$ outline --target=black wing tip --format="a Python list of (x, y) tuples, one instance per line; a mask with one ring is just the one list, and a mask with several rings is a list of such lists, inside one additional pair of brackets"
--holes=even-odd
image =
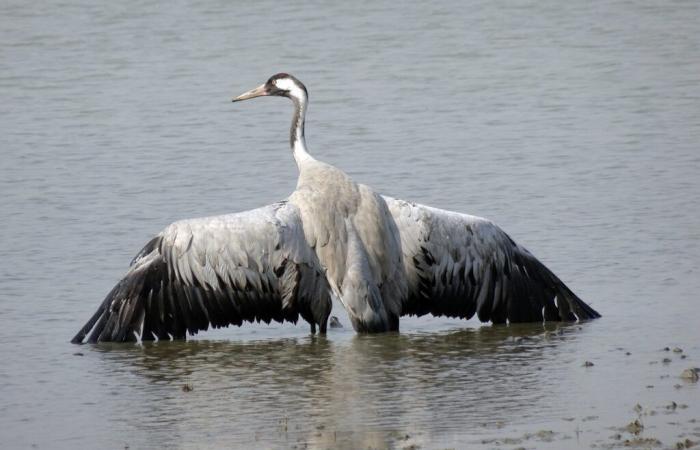
[(577, 305), (586, 312), (584, 314), (576, 313), (579, 321), (585, 321), (597, 319), (603, 316), (597, 311), (584, 302), (579, 300), (581, 302)]
[(580, 322), (595, 319), (603, 316), (580, 298), (546, 266), (536, 258), (528, 252), (528, 257), (526, 259), (527, 270), (532, 272), (543, 288), (551, 291), (556, 297), (557, 302), (556, 306), (552, 304), (558, 313), (560, 320), (572, 322)]
[[(581, 322), (595, 319), (603, 317), (602, 315), (582, 300), (565, 285), (561, 281), (557, 279), (557, 296), (558, 300), (568, 303), (564, 309), (569, 314), (574, 313), (576, 320)], [(560, 312), (562, 309), (560, 306)]]
[[(83, 344), (89, 334), (88, 342), (92, 343), (100, 341), (105, 341), (118, 340), (120, 339), (110, 339), (111, 336), (101, 336), (107, 322), (112, 313), (107, 308), (123, 289), (140, 281), (143, 283), (145, 275), (143, 271), (139, 271), (134, 274), (127, 275), (121, 279), (107, 295), (94, 314), (71, 340), (71, 344)], [(130, 264), (131, 267), (140, 259), (158, 249), (162, 241), (162, 236), (156, 235), (144, 246), (132, 260)], [(128, 340), (123, 335), (121, 340)], [(118, 334), (125, 334), (122, 332), (114, 331)]]
[(80, 333), (77, 334), (77, 335), (73, 337), (70, 341), (71, 344), (82, 345), (84, 340), (85, 335)]
[(583, 320), (591, 320), (601, 318), (602, 316), (599, 312), (594, 309), (589, 305), (582, 301), (580, 306), (584, 308), (586, 311), (587, 315), (588, 316), (583, 318)]
[(102, 318), (105, 314), (105, 310), (107, 306), (111, 300), (115, 292), (119, 286), (119, 284), (113, 288), (100, 305), (96, 311), (93, 315), (70, 341), (73, 344), (81, 344), (84, 342), (85, 338), (95, 326), (99, 319), (103, 319)]

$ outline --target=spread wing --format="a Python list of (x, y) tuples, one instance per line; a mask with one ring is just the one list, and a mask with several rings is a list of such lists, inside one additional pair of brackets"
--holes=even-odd
[(76, 344), (82, 342), (89, 333), (88, 342), (123, 341), (163, 339), (184, 339), (187, 333), (192, 335), (211, 326), (216, 328), (234, 324), (239, 326), (245, 321), (297, 321), (299, 315), (310, 323), (313, 332), (317, 323), (324, 332), (331, 305), (328, 283), (323, 270), (304, 237), (303, 227), (297, 208), (286, 201), (241, 213), (179, 221), (172, 224), (152, 239), (134, 259), (126, 275), (111, 291), (93, 316), (73, 339)]
[(549, 270), (527, 250), (513, 241), (506, 233), (493, 223), (483, 218), (442, 210), (391, 198), (385, 197), (400, 234), (402, 249), (409, 287), (409, 296), (402, 310), (402, 315), (418, 315), (429, 314), (465, 318), (471, 318), (475, 313), (481, 321), (491, 321), (495, 323), (516, 322), (535, 322), (600, 318), (598, 313), (580, 299)]

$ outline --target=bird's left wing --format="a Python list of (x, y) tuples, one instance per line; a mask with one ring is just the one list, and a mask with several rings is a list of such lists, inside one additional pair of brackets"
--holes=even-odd
[(408, 285), (408, 297), (402, 309), (402, 315), (419, 315), (428, 314), (467, 318), (476, 314), (481, 321), (506, 322), (535, 322), (565, 320), (582, 320), (600, 317), (598, 313), (580, 299), (546, 267), (527, 250), (513, 241), (503, 230), (490, 221), (479, 217), (443, 210), (388, 197), (384, 197), (399, 232)]
[(178, 221), (169, 226), (151, 240), (134, 259), (127, 273), (108, 295), (94, 315), (73, 339), (74, 344), (82, 342), (89, 333), (88, 342), (121, 341), (185, 338), (187, 333), (194, 334), (211, 326), (217, 328), (231, 324), (240, 325), (245, 321), (297, 321), (299, 315), (309, 322), (314, 330), (317, 323), (324, 332), (331, 305), (328, 282), (315, 254), (305, 239), (301, 220), (297, 208), (290, 203), (282, 202), (254, 210), (235, 214)]

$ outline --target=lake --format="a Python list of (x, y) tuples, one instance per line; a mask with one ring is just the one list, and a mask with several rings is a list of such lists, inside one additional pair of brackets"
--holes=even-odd
[[(591, 448), (616, 448), (631, 444), (675, 448), (678, 442), (700, 441), (700, 386), (679, 377), (685, 369), (700, 366), (700, 4), (692, 1), (516, 2), (258, 2), (68, 1), (35, 3), (7, 0), (0, 5), (0, 207), (2, 222), (0, 249), (0, 446), (4, 448)], [(545, 264), (604, 317), (588, 323), (500, 326), (432, 317), (404, 318), (400, 334), (355, 335), (340, 305), (333, 307), (344, 328), (330, 330), (327, 337), (310, 336), (307, 324), (253, 324), (201, 333), (193, 341), (130, 345), (71, 345), (69, 341), (124, 272), (133, 256), (155, 234), (176, 219), (248, 210), (283, 199), (295, 188), (297, 171), (287, 143), (291, 106), (284, 98), (232, 104), (230, 99), (283, 71), (296, 75), (310, 91), (306, 133), (309, 152), (384, 194), (492, 219)]]

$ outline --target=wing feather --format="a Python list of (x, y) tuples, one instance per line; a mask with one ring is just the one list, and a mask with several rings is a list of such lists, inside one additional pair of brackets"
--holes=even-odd
[(121, 341), (164, 339), (182, 339), (203, 330), (256, 321), (297, 321), (300, 316), (313, 325), (319, 324), (323, 331), (331, 308), (329, 286), (316, 256), (306, 241), (297, 207), (285, 202), (242, 213), (174, 222), (150, 241), (135, 257), (128, 272), (107, 296), (93, 316), (75, 336), (73, 342)]
[(402, 249), (409, 287), (409, 294), (402, 310), (402, 315), (419, 315), (428, 314), (470, 318), (476, 314), (481, 321), (491, 321), (495, 323), (593, 319), (601, 315), (581, 300), (548, 269), (523, 247), (517, 244), (495, 224), (483, 218), (433, 208), (388, 197), (384, 197), (400, 233)]

